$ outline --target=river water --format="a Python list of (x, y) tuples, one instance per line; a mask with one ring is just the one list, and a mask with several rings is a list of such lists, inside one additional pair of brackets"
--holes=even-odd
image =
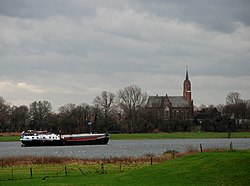
[(92, 145), (70, 146), (56, 146), (34, 147), (21, 147), (21, 142), (0, 142), (0, 157), (21, 156), (54, 156), (65, 157), (88, 158), (98, 158), (121, 157), (138, 157), (149, 154), (161, 155), (168, 150), (174, 150), (179, 152), (183, 152), (187, 151), (191, 149), (195, 149), (199, 150), (201, 143), (203, 148), (204, 149), (218, 148), (219, 149), (224, 148), (229, 149), (231, 141), (234, 149), (250, 149), (250, 138), (237, 138), (233, 139), (173, 139), (151, 140), (110, 140), (107, 145)]

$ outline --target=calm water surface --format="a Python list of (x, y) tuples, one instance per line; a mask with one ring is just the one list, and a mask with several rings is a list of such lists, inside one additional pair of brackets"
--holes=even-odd
[(66, 157), (89, 158), (99, 158), (118, 157), (131, 156), (135, 157), (142, 156), (148, 154), (162, 154), (168, 150), (175, 150), (179, 152), (184, 152), (190, 149), (199, 149), (202, 143), (203, 149), (214, 148), (229, 148), (232, 141), (234, 149), (250, 149), (250, 138), (238, 138), (236, 139), (174, 139), (152, 140), (110, 140), (107, 145), (69, 146), (56, 146), (34, 147), (21, 147), (21, 142), (0, 142), (0, 157), (21, 156), (29, 155), (36, 156), (55, 156)]

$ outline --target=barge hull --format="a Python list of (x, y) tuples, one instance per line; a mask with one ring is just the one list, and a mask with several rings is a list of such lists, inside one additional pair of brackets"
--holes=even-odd
[(104, 145), (108, 143), (109, 139), (109, 137), (105, 137), (103, 138), (92, 139), (82, 140), (77, 139), (59, 140), (50, 141), (46, 140), (34, 140), (28, 141), (24, 140), (20, 142), (22, 142), (22, 146), (26, 147), (29, 146), (62, 146), (79, 145)]
[(60, 140), (56, 141), (49, 141), (45, 140), (45, 141), (40, 140), (36, 140), (28, 141), (24, 140), (26, 141), (20, 141), (22, 142), (22, 146), (24, 147), (31, 146), (61, 146), (63, 145), (63, 141)]
[(64, 145), (104, 145), (108, 143), (109, 139), (109, 137), (104, 137), (106, 138), (102, 138), (87, 140), (73, 140), (75, 139), (70, 140), (66, 140), (64, 141)]

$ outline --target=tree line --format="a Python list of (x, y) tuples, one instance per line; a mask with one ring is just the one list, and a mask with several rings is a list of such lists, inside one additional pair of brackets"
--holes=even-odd
[(57, 113), (53, 112), (51, 104), (47, 101), (34, 101), (28, 106), (24, 105), (20, 106), (12, 106), (0, 96), (0, 132), (18, 132), (29, 129), (38, 130), (46, 130), (52, 132), (72, 133), (87, 132), (98, 132), (125, 133), (160, 132), (194, 131), (194, 130), (211, 131), (225, 131), (250, 130), (249, 121), (250, 117), (250, 101), (241, 99), (241, 95), (236, 92), (229, 93), (226, 98), (226, 104), (216, 106), (210, 105), (209, 107), (201, 106), (195, 112), (194, 118), (190, 120), (164, 120), (161, 118), (154, 118), (145, 107), (146, 102), (148, 97), (146, 92), (143, 92), (141, 88), (135, 85), (131, 85), (119, 90), (115, 93), (104, 91), (94, 99), (92, 105), (84, 103), (78, 105), (70, 103), (64, 105), (59, 108)]

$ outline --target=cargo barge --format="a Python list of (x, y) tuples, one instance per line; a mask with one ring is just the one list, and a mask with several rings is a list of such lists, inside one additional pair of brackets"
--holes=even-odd
[(24, 131), (22, 132), (20, 141), (21, 141), (23, 147), (32, 146), (53, 146), (74, 145), (103, 145), (108, 143), (110, 136), (108, 133), (94, 133), (70, 134), (60, 135), (62, 134), (49, 133), (46, 131), (39, 131), (27, 130), (29, 131)]

